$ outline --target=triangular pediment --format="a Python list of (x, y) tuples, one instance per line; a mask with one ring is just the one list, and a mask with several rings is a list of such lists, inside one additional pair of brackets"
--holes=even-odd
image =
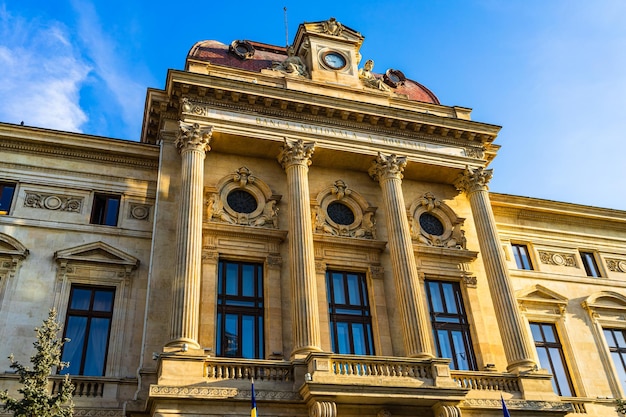
[(567, 305), (568, 300), (567, 298), (547, 288), (540, 285), (534, 285), (534, 286), (518, 291), (516, 294), (517, 299), (521, 302), (526, 303)]
[(67, 249), (58, 251), (54, 255), (56, 261), (69, 261), (106, 264), (115, 265), (122, 265), (135, 267), (139, 265), (139, 260), (136, 258), (103, 242), (99, 241)]
[(12, 257), (16, 256), (20, 258), (25, 258), (29, 252), (27, 248), (16, 239), (12, 237), (5, 234), (0, 233), (0, 255)]
[(626, 296), (615, 292), (609, 291), (602, 291), (593, 294), (586, 299), (582, 304), (584, 308), (611, 310), (626, 310)]

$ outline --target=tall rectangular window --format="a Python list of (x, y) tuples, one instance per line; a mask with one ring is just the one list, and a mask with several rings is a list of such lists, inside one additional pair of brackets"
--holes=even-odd
[(601, 275), (593, 252), (585, 252), (581, 251), (580, 254), (585, 271), (587, 276), (592, 277), (601, 277)]
[(100, 194), (95, 194), (94, 199), (90, 223), (94, 224), (112, 226), (116, 226), (117, 224), (120, 202), (120, 196)]
[(434, 337), (438, 356), (451, 359), (451, 368), (458, 370), (477, 370), (476, 362), (472, 346), (467, 316), (464, 307), (460, 285), (456, 282), (449, 282), (426, 280), (425, 285)]
[(219, 356), (258, 359), (264, 357), (264, 316), (263, 283), (263, 264), (220, 260), (219, 264), (218, 281), (217, 330), (216, 354)]
[(64, 336), (71, 340), (65, 343), (62, 354), (62, 361), (69, 362), (69, 367), (62, 370), (62, 374), (68, 373), (72, 375), (104, 376), (112, 318), (115, 289), (109, 288), (82, 286), (72, 286), (66, 320)]
[(332, 350), (336, 353), (345, 354), (374, 355), (372, 331), (372, 322), (370, 313), (366, 279), (365, 275), (361, 273), (333, 271), (327, 271), (326, 275), (327, 293), (330, 321)]
[(617, 375), (622, 387), (622, 391), (626, 393), (626, 330), (622, 329), (604, 329), (603, 331), (614, 365)]
[(0, 215), (7, 215), (9, 212), (15, 190), (15, 184), (11, 183), (0, 183)]
[(532, 263), (529, 254), (527, 245), (521, 244), (512, 244), (512, 248), (517, 267), (518, 269), (527, 270), (533, 270)]
[(555, 325), (550, 323), (530, 323), (531, 331), (535, 344), (541, 367), (548, 370), (553, 375), (552, 384), (555, 391), (558, 395), (569, 397), (574, 396), (574, 392), (568, 369), (565, 360), (562, 347), (557, 334)]

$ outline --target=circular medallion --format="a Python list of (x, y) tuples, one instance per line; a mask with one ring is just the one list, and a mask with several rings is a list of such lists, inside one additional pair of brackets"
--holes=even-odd
[(327, 208), (327, 213), (330, 219), (337, 224), (346, 226), (351, 224), (355, 222), (355, 217), (353, 211), (346, 205), (336, 201), (329, 204)]
[(250, 193), (244, 190), (234, 190), (229, 193), (226, 199), (228, 204), (235, 212), (248, 214), (254, 212), (257, 208), (258, 204), (254, 196)]
[(58, 209), (61, 207), (62, 203), (61, 199), (59, 197), (55, 196), (47, 196), (44, 201), (44, 205), (47, 209), (54, 210)]
[(332, 69), (337, 70), (344, 68), (346, 66), (347, 62), (346, 58), (341, 54), (335, 51), (331, 51), (324, 54), (322, 58), (325, 65)]
[(624, 260), (620, 261), (619, 260), (618, 267), (622, 272), (626, 272), (626, 261), (622, 261)]
[(427, 212), (425, 212), (420, 215), (419, 219), (419, 223), (422, 229), (427, 233), (434, 236), (439, 236), (443, 235), (444, 231), (444, 227), (441, 221), (435, 216)]

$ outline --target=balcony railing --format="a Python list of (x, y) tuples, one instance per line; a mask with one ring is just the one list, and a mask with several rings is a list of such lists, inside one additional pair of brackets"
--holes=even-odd
[(261, 380), (285, 382), (293, 381), (293, 366), (289, 363), (276, 363), (265, 361), (252, 361), (240, 359), (214, 358), (209, 358), (205, 360), (204, 369), (204, 377), (211, 379), (249, 379), (253, 377), (256, 380)]
[(408, 377), (422, 379), (431, 379), (432, 375), (431, 364), (415, 361), (404, 361), (395, 359), (391, 360), (383, 358), (367, 357), (362, 356), (346, 358), (347, 357), (331, 357), (331, 370), (336, 375), (357, 376), (370, 377)]
[(467, 388), (473, 390), (499, 391), (512, 392), (510, 393), (520, 392), (519, 380), (517, 376), (505, 374), (484, 373), (473, 371), (451, 371), (451, 375), (454, 381), (462, 388)]

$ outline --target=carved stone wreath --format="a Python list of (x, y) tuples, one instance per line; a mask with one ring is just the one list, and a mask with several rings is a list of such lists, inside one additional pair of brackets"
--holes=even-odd
[(366, 200), (356, 192), (348, 188), (347, 184), (341, 180), (337, 180), (332, 186), (322, 191), (312, 203), (312, 211), (314, 232), (336, 236), (340, 236), (369, 239), (376, 239), (375, 215), (376, 207), (370, 207)]
[(464, 219), (456, 216), (452, 209), (443, 202), (438, 200), (432, 193), (428, 192), (418, 199), (411, 205), (409, 218), (411, 229), (411, 233), (412, 239), (416, 240), (421, 244), (430, 246), (462, 249), (466, 249), (466, 241), (462, 227)]
[(218, 183), (217, 192), (206, 192), (206, 220), (214, 222), (270, 228), (278, 229), (278, 209), (277, 205), (282, 196), (273, 195), (270, 188), (265, 183), (254, 176), (246, 166), (239, 168), (235, 173), (224, 178)]

